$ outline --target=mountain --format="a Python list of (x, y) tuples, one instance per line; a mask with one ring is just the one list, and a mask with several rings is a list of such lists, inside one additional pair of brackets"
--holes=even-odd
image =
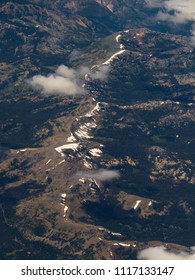
[[(107, 35), (117, 30), (116, 17), (106, 8), (93, 1), (27, 1), (6, 1), (1, 5), (0, 10), (3, 31), (1, 34), (1, 40), (3, 43), (1, 47), (1, 55), (0, 59), (6, 64), (7, 68), (14, 64), (15, 67), (25, 63), (35, 71), (40, 68), (55, 65), (67, 61), (68, 54), (75, 48), (86, 46), (99, 37)], [(90, 15), (91, 10), (95, 11), (92, 18)]]
[[(0, 10), (2, 22), (0, 65), (1, 90), (0, 95), (0, 125), (2, 133), (0, 145), (0, 182), (1, 248), (0, 253), (1, 259), (137, 259), (141, 250), (163, 245), (169, 252), (178, 253), (182, 250), (189, 254), (193, 254), (195, 216), (194, 199), (194, 88), (195, 76), (194, 61), (195, 57), (194, 50), (184, 30), (179, 29), (175, 32), (171, 32), (172, 28), (166, 23), (156, 24), (156, 20), (153, 16), (158, 9), (149, 9), (144, 1), (127, 0), (40, 1), (1, 1)], [(77, 91), (72, 95), (68, 93), (72, 88)], [(61, 90), (65, 80), (65, 91)]]
[[(110, 34), (118, 29), (116, 22), (116, 17), (106, 8), (93, 1), (58, 1), (53, 3), (53, 1), (16, 1), (6, 1), (0, 5), (1, 24), (2, 28), (1, 37), (0, 71), (1, 89), (1, 121), (0, 125), (3, 131), (3, 135), (1, 139), (1, 145), (5, 145), (18, 146), (23, 147), (37, 143), (38, 139), (35, 134), (43, 134), (37, 131), (37, 119), (39, 119), (38, 130), (42, 129), (46, 130), (51, 127), (48, 123), (46, 124), (48, 116), (46, 108), (50, 107), (50, 111), (51, 117), (65, 110), (64, 106), (58, 98), (48, 100), (45, 98), (33, 94), (31, 89), (26, 86), (25, 79), (40, 73), (44, 74), (49, 72), (60, 64), (66, 64), (70, 65), (70, 55), (74, 50), (81, 49), (87, 46), (97, 39)], [(33, 111), (37, 104), (41, 109), (35, 114), (29, 118), (29, 112)], [(26, 130), (25, 143), (22, 142), (24, 138), (20, 139), (21, 131)], [(15, 104), (14, 109), (9, 100), (10, 98), (15, 100)], [(93, 17), (90, 17), (90, 10), (94, 10)], [(56, 111), (56, 106), (61, 107), (60, 111)], [(12, 128), (12, 137), (9, 136), (10, 130)], [(26, 107), (26, 112), (20, 109)], [(10, 120), (5, 124), (7, 117)], [(17, 120), (17, 129), (16, 127), (15, 117)]]

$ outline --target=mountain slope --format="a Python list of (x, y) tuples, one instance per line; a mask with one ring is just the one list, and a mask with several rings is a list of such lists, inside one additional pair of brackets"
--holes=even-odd
[[(3, 1), (0, 10), (3, 20), (1, 67), (1, 97), (0, 124), (2, 132), (1, 142), (0, 171), (1, 259), (136, 259), (139, 251), (146, 248), (162, 245), (174, 252), (184, 250), (189, 253), (193, 253), (195, 216), (194, 201), (194, 83), (195, 79), (194, 64), (194, 50), (189, 44), (188, 37), (153, 31), (146, 28), (134, 28), (152, 22), (149, 17), (145, 20), (143, 15), (148, 14), (142, 1), (43, 1)], [(79, 84), (86, 93), (77, 96), (51, 95), (31, 88), (25, 79), (39, 73), (44, 77), (49, 73), (57, 76), (56, 68), (61, 63), (77, 68), (84, 65), (91, 66)], [(71, 61), (72, 50), (79, 51)], [(124, 31), (118, 31), (129, 25), (133, 28)], [(69, 68), (71, 74), (77, 70)]]

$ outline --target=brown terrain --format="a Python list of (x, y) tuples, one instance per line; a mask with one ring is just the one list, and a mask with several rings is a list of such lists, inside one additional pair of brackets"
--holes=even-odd
[[(0, 194), (2, 259), (50, 258), (60, 259), (136, 259), (139, 251), (146, 248), (163, 245), (172, 252), (186, 251), (190, 253), (193, 245), (193, 229), (188, 229), (189, 224), (194, 225), (194, 162), (194, 84), (195, 80), (194, 63), (194, 49), (189, 45), (188, 38), (184, 36), (162, 33), (145, 28), (137, 28), (137, 22), (148, 23), (144, 18), (146, 11), (141, 10), (141, 1), (136, 1), (135, 7), (127, 1), (123, 1), (136, 18), (127, 22), (117, 1), (40, 1), (6, 1), (0, 5), (2, 20), (0, 75), (1, 85), (1, 117), (0, 126), (2, 131), (0, 165), (1, 185)], [(88, 94), (75, 96), (48, 96), (34, 90), (26, 83), (26, 79), (36, 74), (47, 74), (53, 72), (61, 63), (71, 67), (78, 67), (84, 65), (90, 68), (88, 75), (82, 79)], [(93, 78), (106, 60), (110, 71), (105, 79)], [(107, 170), (121, 175), (110, 180), (103, 179), (95, 174)], [(74, 59), (70, 59), (73, 50), (77, 50), (80, 55)], [(133, 22), (132, 28), (125, 29)], [(95, 11), (91, 17), (91, 10)]]

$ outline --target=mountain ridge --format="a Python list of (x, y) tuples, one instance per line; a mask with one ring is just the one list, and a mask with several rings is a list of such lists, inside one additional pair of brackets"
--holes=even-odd
[[(117, 7), (119, 1), (93, 1), (70, 1), (42, 2), (43, 7), (37, 5), (41, 1), (34, 1), (30, 8), (38, 15), (36, 21), (23, 4), (19, 9), (26, 15), (21, 19), (18, 13), (18, 0), (11, 12), (10, 4), (6, 0), (7, 9), (2, 3), (0, 12), (6, 11), (3, 26), (6, 26), (2, 39), (4, 43), (3, 53), (8, 45), (7, 56), (1, 55), (1, 77), (5, 82), (1, 92), (1, 127), (2, 131), (1, 146), (1, 216), (2, 242), (1, 259), (137, 259), (140, 251), (152, 247), (164, 246), (167, 250), (178, 253), (184, 251), (189, 254), (193, 254), (193, 227), (189, 228), (194, 222), (194, 180), (193, 167), (194, 155), (193, 151), (194, 139), (193, 133), (194, 119), (194, 50), (185, 36), (157, 32), (145, 28), (134, 28), (138, 21), (141, 26), (143, 22), (136, 19), (131, 29), (118, 30), (123, 24), (112, 23), (116, 19)], [(69, 75), (76, 75), (74, 71), (86, 63), (90, 69), (81, 82), (87, 94), (75, 96), (48, 95), (27, 85), (26, 79), (38, 74), (45, 78), (58, 75), (57, 68), (62, 63), (69, 65)], [(73, 49), (80, 50), (71, 62), (70, 55)], [(91, 11), (91, 4), (98, 8), (96, 18)], [(68, 42), (65, 50), (63, 43), (69, 33)], [(22, 39), (24, 35), (29, 37), (24, 45)], [(41, 23), (41, 13), (44, 17), (41, 26), (35, 27)], [(122, 1), (130, 5), (136, 1)], [(99, 4), (108, 6), (112, 2), (114, 6), (103, 7)]]

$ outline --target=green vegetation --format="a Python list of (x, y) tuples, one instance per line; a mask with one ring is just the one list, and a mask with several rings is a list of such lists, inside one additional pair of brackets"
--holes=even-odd
[(96, 65), (100, 64), (108, 59), (115, 53), (120, 50), (119, 49), (119, 43), (116, 42), (116, 36), (120, 33), (115, 33), (111, 35), (104, 38), (100, 39), (97, 40), (88, 47), (80, 50), (81, 53), (79, 59), (71, 63), (74, 67), (81, 66), (85, 65), (91, 67), (94, 65)]
[(161, 135), (154, 135), (152, 138), (153, 141), (157, 143), (165, 143), (166, 141), (167, 140), (163, 139)]

